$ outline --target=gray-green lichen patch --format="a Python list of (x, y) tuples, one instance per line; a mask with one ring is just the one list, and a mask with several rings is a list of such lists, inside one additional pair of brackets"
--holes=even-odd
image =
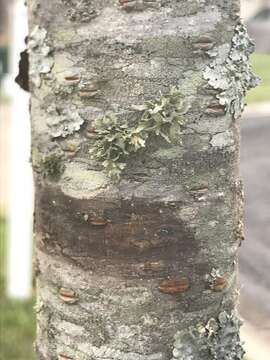
[(41, 87), (41, 75), (49, 74), (54, 64), (54, 60), (51, 55), (52, 49), (48, 42), (47, 35), (47, 31), (37, 25), (33, 30), (29, 36), (28, 45), (28, 53), (32, 54), (31, 58), (30, 77), (33, 83), (37, 87)]
[(218, 319), (210, 319), (205, 327), (204, 332), (204, 336), (207, 337), (207, 342), (211, 356), (215, 359), (222, 360), (240, 360), (244, 357), (245, 352), (243, 348), (243, 344), (240, 339), (239, 332), (242, 324), (241, 320), (237, 317), (235, 313), (229, 314), (224, 311), (219, 314)]
[(204, 77), (208, 82), (211, 87), (220, 91), (216, 96), (220, 104), (226, 106), (226, 110), (236, 119), (240, 116), (244, 106), (243, 99), (248, 89), (255, 87), (258, 83), (258, 78), (254, 75), (248, 62), (249, 56), (254, 50), (254, 45), (247, 33), (245, 26), (241, 22), (236, 26), (234, 35), (232, 39), (231, 47), (229, 53), (226, 45), (220, 47), (216, 52), (213, 50), (209, 51), (209, 55), (213, 57), (217, 56), (205, 70), (204, 73)]
[[(66, 72), (69, 76), (69, 72), (72, 71), (74, 72), (73, 67), (74, 69), (74, 62), (68, 56), (68, 54), (64, 53), (56, 53), (54, 56), (54, 61), (53, 74), (57, 81), (63, 82), (65, 74)], [(58, 33), (56, 33), (55, 35), (55, 39), (57, 37)], [(76, 73), (78, 73), (78, 71), (76, 68)]]
[(61, 186), (63, 193), (69, 196), (80, 199), (85, 198), (91, 198), (97, 196), (103, 192), (105, 188), (109, 186), (109, 179), (101, 172), (88, 169), (87, 165), (74, 162), (66, 164), (66, 168), (62, 176), (61, 181)]
[(51, 105), (47, 110), (48, 113), (47, 124), (49, 128), (50, 134), (52, 138), (65, 137), (72, 134), (77, 131), (79, 131), (85, 120), (81, 117), (77, 108), (75, 105), (71, 105), (69, 104), (66, 108), (62, 107), (58, 107), (55, 105)]
[(187, 331), (184, 330), (177, 332), (174, 338), (174, 346), (171, 360), (207, 360), (211, 359), (216, 360), (241, 360), (245, 354), (239, 334), (242, 323), (235, 313), (228, 314), (225, 310), (219, 314), (217, 318), (212, 318), (204, 325), (199, 324), (197, 327), (191, 328)]
[(65, 28), (64, 30), (60, 28), (59, 30), (54, 33), (54, 43), (56, 47), (62, 47), (64, 43), (67, 48), (73, 44), (77, 43), (80, 41), (80, 37), (77, 34), (72, 27), (68, 28)]
[(210, 142), (211, 146), (215, 148), (221, 148), (231, 147), (234, 145), (235, 141), (235, 137), (232, 130), (228, 130), (214, 135), (213, 136)]

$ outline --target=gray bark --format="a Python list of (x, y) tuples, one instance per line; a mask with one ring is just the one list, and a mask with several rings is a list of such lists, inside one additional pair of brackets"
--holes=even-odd
[[(237, 251), (243, 237), (242, 220), (242, 185), (238, 170), (239, 148), (239, 124), (245, 91), (256, 82), (247, 62), (252, 45), (238, 16), (239, 1), (208, 0), (168, 1), (59, 0), (49, 1), (28, 0), (30, 27), (29, 41), (33, 146), (32, 159), (35, 172), (36, 196), (35, 229), (37, 252), (38, 301), (37, 308), (38, 329), (36, 346), (39, 359), (109, 360), (242, 359), (243, 351), (239, 336), (240, 323), (235, 312), (237, 293)], [(98, 117), (115, 116), (117, 124), (128, 123), (129, 129), (135, 128), (148, 101), (156, 108), (164, 98), (168, 100), (173, 86), (179, 91), (187, 110), (174, 109), (171, 102), (169, 115), (176, 120), (181, 112), (181, 124), (172, 129), (169, 119), (164, 126), (170, 133), (170, 140), (148, 130), (142, 134), (145, 147), (135, 152), (129, 143), (130, 154), (121, 155), (121, 163), (126, 165), (117, 179), (112, 179), (105, 171), (101, 156), (96, 153), (96, 144), (101, 139), (108, 142), (111, 128), (103, 129), (103, 135), (96, 129)], [(154, 119), (153, 111), (148, 109), (143, 116)], [(160, 110), (162, 120), (169, 114)]]

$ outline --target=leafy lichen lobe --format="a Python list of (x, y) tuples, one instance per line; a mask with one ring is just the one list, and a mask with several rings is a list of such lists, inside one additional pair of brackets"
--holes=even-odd
[(185, 121), (183, 115), (187, 112), (189, 108), (180, 91), (176, 87), (172, 87), (169, 93), (161, 97), (155, 101), (147, 101), (144, 105), (133, 106), (130, 112), (135, 118), (135, 124), (130, 126), (127, 119), (121, 120), (114, 114), (106, 114), (95, 120), (93, 129), (96, 139), (94, 146), (91, 151), (93, 158), (97, 161), (101, 163), (110, 177), (118, 179), (122, 171), (126, 166), (129, 155), (145, 147), (147, 141), (153, 136), (162, 137), (165, 141), (169, 143), (179, 138), (181, 131), (181, 126)]
[(249, 56), (254, 50), (254, 45), (252, 41), (249, 37), (245, 27), (241, 22), (236, 26), (230, 49), (225, 46), (221, 46), (217, 51), (211, 50), (207, 53), (211, 56), (216, 58), (211, 63), (204, 72), (204, 77), (208, 82), (210, 86), (220, 91), (219, 92), (216, 97), (221, 105), (225, 106), (227, 111), (230, 112), (235, 119), (239, 118), (243, 110), (244, 106), (243, 98), (248, 90), (254, 87), (258, 84), (258, 78), (254, 75), (248, 62)]

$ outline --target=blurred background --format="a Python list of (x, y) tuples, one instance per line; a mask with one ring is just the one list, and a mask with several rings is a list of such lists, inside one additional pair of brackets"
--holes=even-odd
[[(15, 84), (14, 79), (17, 74), (20, 52), (24, 50), (24, 43), (27, 32), (26, 10), (23, 5), (24, 0), (0, 0), (0, 266), (0, 360), (35, 360), (33, 345), (35, 335), (34, 306), (34, 283), (32, 279), (32, 239), (31, 235), (32, 221), (33, 197), (31, 171), (29, 163), (30, 153), (30, 129), (28, 111), (28, 94)], [(242, 332), (243, 339), (246, 343), (247, 360), (270, 360), (270, 184), (270, 22), (270, 0), (242, 0), (242, 17), (246, 23), (250, 34), (256, 44), (256, 51), (251, 58), (252, 67), (262, 80), (260, 85), (249, 93), (246, 100), (248, 105), (244, 113), (242, 122), (241, 169), (245, 190), (245, 215), (246, 237), (240, 250), (240, 284), (241, 292), (239, 310), (245, 322)]]

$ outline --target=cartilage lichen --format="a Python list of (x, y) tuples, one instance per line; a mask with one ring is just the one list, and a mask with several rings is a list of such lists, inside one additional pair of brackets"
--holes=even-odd
[(242, 323), (235, 313), (228, 314), (225, 310), (219, 314), (217, 318), (212, 318), (204, 325), (198, 325), (197, 327), (191, 328), (187, 331), (181, 331), (177, 332), (174, 338), (174, 343), (173, 356), (170, 360), (195, 360), (199, 359), (203, 360), (207, 360), (211, 359), (216, 360), (241, 360), (245, 353), (240, 339), (239, 332)]
[(96, 140), (91, 151), (92, 156), (97, 162), (101, 163), (110, 177), (118, 179), (122, 171), (126, 166), (127, 159), (130, 154), (135, 153), (139, 150), (145, 147), (146, 143), (151, 136), (158, 136), (162, 137), (168, 142), (179, 135), (181, 126), (185, 121), (183, 115), (188, 111), (188, 106), (184, 100), (180, 90), (173, 86), (168, 94), (155, 101), (147, 101), (145, 104), (132, 107), (132, 113), (134, 113), (136, 118), (136, 125), (129, 125), (127, 120), (121, 120), (114, 114), (107, 114), (95, 120), (94, 127), (94, 131), (96, 136)]
[[(231, 47), (225, 61), (219, 61), (223, 58), (219, 54), (218, 50), (215, 54), (212, 49), (209, 53), (210, 56), (218, 56), (206, 69), (204, 73), (204, 77), (213, 88), (220, 91), (216, 96), (220, 104), (226, 107), (226, 111), (231, 113), (236, 120), (240, 116), (244, 106), (244, 97), (247, 91), (257, 85), (259, 80), (253, 73), (249, 64), (249, 56), (254, 50), (254, 45), (249, 37), (245, 26), (240, 22), (235, 29), (235, 33), (232, 39)], [(221, 47), (221, 51), (224, 51), (224, 47)]]

